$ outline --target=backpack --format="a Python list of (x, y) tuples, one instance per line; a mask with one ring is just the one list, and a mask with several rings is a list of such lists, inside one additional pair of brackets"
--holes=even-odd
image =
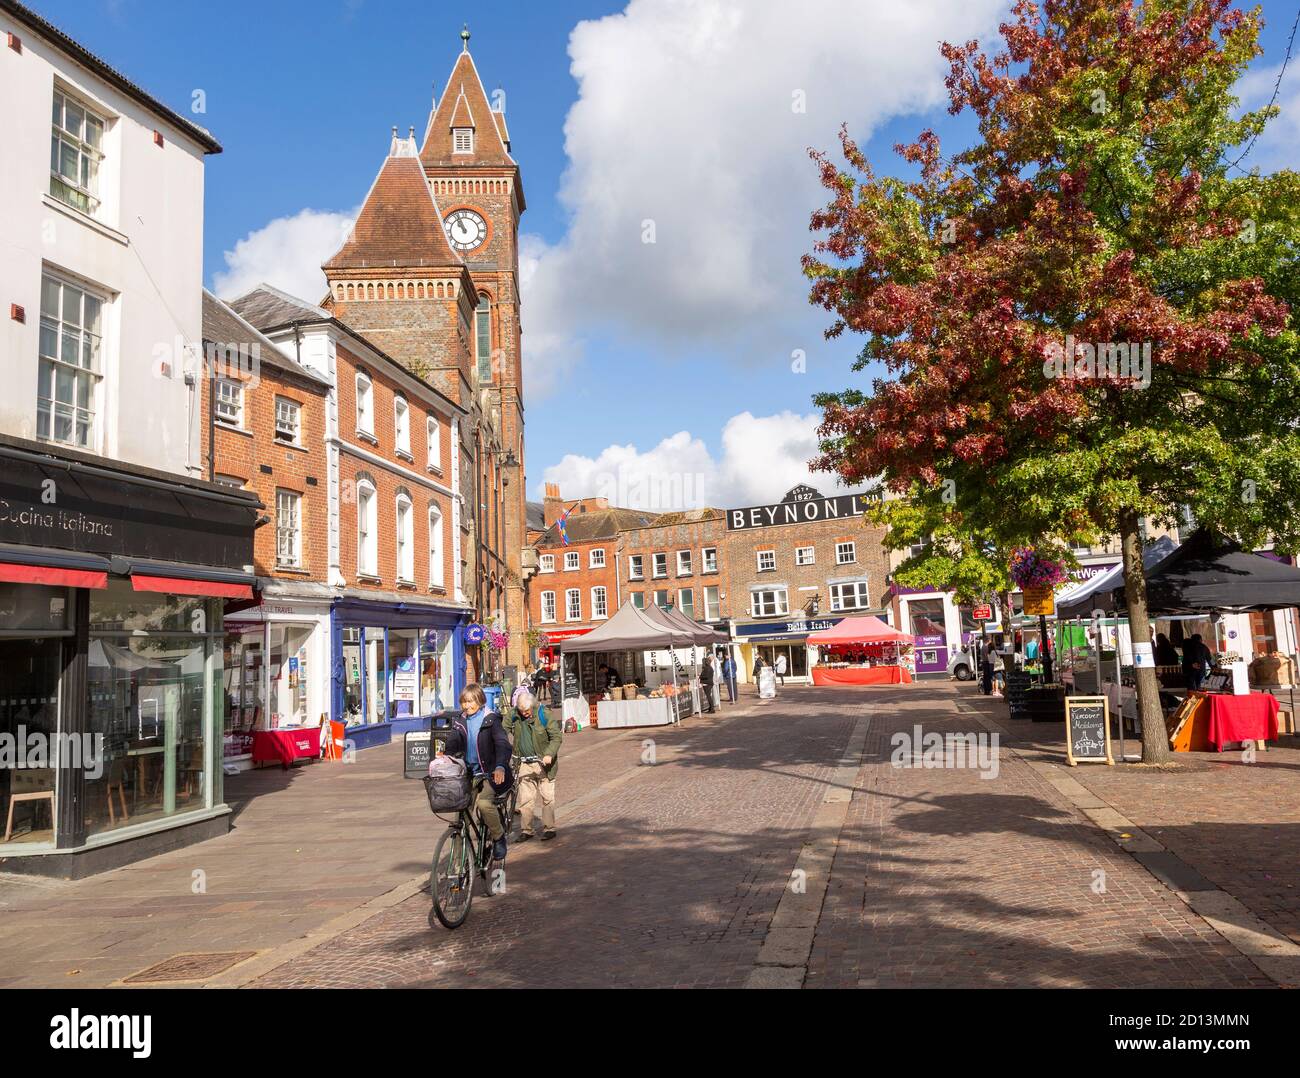
[(465, 762), (455, 756), (439, 755), (430, 762), (428, 775), (423, 778), (430, 807), (433, 812), (457, 812), (468, 807), (471, 797), (471, 784)]

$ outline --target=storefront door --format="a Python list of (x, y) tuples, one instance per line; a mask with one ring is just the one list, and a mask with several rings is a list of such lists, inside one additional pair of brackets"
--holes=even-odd
[(909, 629), (914, 638), (916, 669), (917, 673), (946, 673), (948, 658), (947, 637), (943, 598), (930, 599), (912, 599), (907, 602)]
[(51, 754), (57, 738), (63, 642), (59, 637), (38, 638), (0, 639), (0, 733), (14, 753), (13, 766), (0, 767), (0, 847), (8, 843), (54, 843), (56, 770)]

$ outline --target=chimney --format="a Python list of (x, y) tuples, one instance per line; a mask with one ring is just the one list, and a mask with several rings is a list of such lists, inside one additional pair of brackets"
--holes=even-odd
[(544, 518), (545, 526), (549, 528), (558, 520), (563, 511), (563, 505), (558, 484), (547, 482), (544, 487)]

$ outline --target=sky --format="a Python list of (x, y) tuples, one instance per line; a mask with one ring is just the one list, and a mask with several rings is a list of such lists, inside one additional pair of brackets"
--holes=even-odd
[[(567, 497), (602, 494), (615, 502), (658, 510), (690, 505), (739, 506), (774, 501), (799, 482), (833, 493), (836, 479), (806, 469), (816, 449), (814, 393), (862, 383), (850, 369), (862, 339), (824, 340), (828, 314), (810, 306), (798, 259), (811, 249), (808, 215), (824, 202), (808, 148), (835, 150), (844, 123), (879, 171), (903, 172), (891, 146), (930, 126), (953, 152), (970, 139), (970, 122), (947, 115), (938, 43), (976, 38), (991, 46), (1008, 0), (597, 0), (462, 2), (414, 0), (223, 0), (27, 0), (34, 8), (158, 97), (211, 130), (225, 150), (207, 161), (204, 279), (217, 294), (229, 298), (263, 281), (317, 302), (325, 292), (318, 264), (336, 250), (387, 151), (393, 126), (423, 134), (433, 95), (442, 92), (468, 22), (474, 59), (489, 94), (500, 88), (528, 206), (521, 223), (527, 487), (533, 498), (549, 480)], [(1263, 51), (1238, 87), (1244, 105), (1259, 106), (1272, 95), (1299, 0), (1263, 0)], [(1267, 170), (1300, 165), (1300, 56), (1292, 56), (1278, 99), (1283, 111), (1245, 161)]]

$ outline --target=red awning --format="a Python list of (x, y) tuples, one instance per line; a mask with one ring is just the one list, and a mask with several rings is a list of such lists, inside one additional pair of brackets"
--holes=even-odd
[(0, 581), (14, 583), (27, 583), (44, 585), (98, 589), (107, 588), (107, 572), (93, 570), (73, 569), (31, 565), (16, 563), (0, 562)]
[(205, 596), (239, 599), (251, 599), (253, 594), (251, 585), (209, 581), (186, 578), (136, 574), (131, 577), (133, 587), (135, 591), (155, 592), (171, 594)]
[(912, 642), (912, 636), (894, 629), (875, 616), (859, 616), (845, 618), (836, 625), (828, 629), (808, 635), (806, 643), (824, 645)]

